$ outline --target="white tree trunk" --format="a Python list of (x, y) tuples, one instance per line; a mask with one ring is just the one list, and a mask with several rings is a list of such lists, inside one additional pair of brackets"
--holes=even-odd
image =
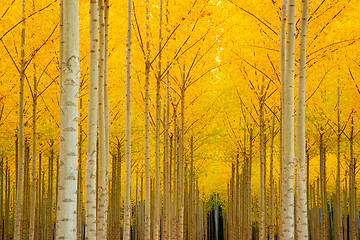
[(104, 6), (104, 0), (99, 0), (98, 4), (99, 8), (99, 67), (98, 98), (98, 102), (99, 140), (98, 145), (99, 149), (98, 172), (98, 198), (97, 213), (96, 234), (98, 239), (106, 239), (107, 231), (107, 186), (106, 175), (107, 164), (106, 155), (105, 132), (105, 103), (104, 99), (105, 85), (104, 77), (105, 61), (105, 30), (104, 13), (105, 15)]
[(125, 182), (124, 205), (124, 229), (123, 240), (130, 240), (131, 236), (131, 174), (131, 9), (132, 5), (131, 0), (127, 0), (127, 31), (126, 54), (126, 115), (125, 138), (125, 163), (126, 167), (125, 172)]
[(308, 239), (308, 230), (306, 186), (306, 161), (305, 128), (305, 90), (306, 68), (306, 44), (307, 30), (308, 8), (308, 0), (302, 0), (301, 5), (300, 34), (299, 46), (298, 85), (297, 103), (296, 120), (296, 150), (297, 160), (296, 183), (296, 205), (295, 209), (296, 213), (296, 226), (298, 239)]
[(86, 166), (85, 179), (86, 183), (85, 187), (86, 201), (86, 222), (85, 235), (86, 239), (96, 239), (96, 180), (97, 146), (97, 118), (98, 96), (98, 20), (99, 16), (98, 11), (98, 0), (90, 1), (90, 45), (89, 68), (89, 86), (88, 109), (87, 145), (86, 158)]
[[(286, 58), (285, 54), (286, 50), (286, 23), (287, 19), (286, 14), (287, 4), (287, 0), (282, 0), (281, 13), (281, 17), (280, 40), (280, 70), (281, 84), (280, 107), (280, 112), (279, 143), (279, 158), (280, 178), (279, 195), (281, 195), (283, 191), (282, 187), (283, 169), (284, 154), (283, 153), (284, 148), (283, 143), (283, 138), (284, 138), (283, 134), (284, 104), (284, 83), (283, 79), (285, 79), (285, 68)], [(282, 204), (282, 199), (280, 196), (279, 205), (279, 227), (278, 232), (280, 233), (281, 231), (283, 211)]]
[(281, 185), (282, 183), (281, 194), (282, 204), (281, 231), (280, 235), (281, 239), (289, 240), (294, 239), (294, 65), (295, 43), (296, 8), (296, 0), (290, 0), (289, 3), (287, 29), (286, 54), (285, 77), (281, 80), (284, 81), (284, 91), (282, 92), (284, 101), (283, 136), (283, 155), (282, 172), (283, 170)]
[(59, 82), (60, 130), (60, 150), (58, 176), (58, 195), (56, 225), (56, 239), (76, 239), (76, 222), (77, 188), (78, 146), (78, 106), (79, 84), (80, 71), (79, 56), (79, 30), (78, 7), (78, 1), (63, 0), (63, 44), (61, 64), (62, 77)]
[(109, 110), (108, 87), (107, 66), (108, 44), (108, 29), (109, 7), (109, 0), (104, 0), (104, 37), (105, 35), (104, 42), (104, 70), (103, 75), (104, 73), (104, 96), (103, 94), (104, 102), (104, 131), (105, 139), (104, 158), (105, 156), (103, 165), (105, 173), (104, 197), (103, 199), (105, 207), (105, 218), (103, 222), (104, 226), (104, 231), (105, 237), (107, 234), (108, 210), (109, 180)]

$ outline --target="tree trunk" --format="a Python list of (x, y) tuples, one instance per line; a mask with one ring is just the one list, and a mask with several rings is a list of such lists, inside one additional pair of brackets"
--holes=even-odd
[(321, 236), (320, 234), (321, 239), (328, 240), (329, 238), (329, 221), (328, 206), (327, 202), (326, 183), (326, 152), (323, 140), (323, 134), (321, 131), (320, 136), (320, 182), (321, 195), (320, 193), (321, 199)]
[(334, 238), (337, 239), (342, 239), (343, 237), (342, 215), (341, 212), (342, 207), (341, 206), (341, 182), (340, 161), (340, 146), (341, 136), (340, 115), (340, 89), (338, 86), (337, 110), (338, 120), (337, 125), (338, 129), (337, 136), (337, 164), (336, 185), (336, 194), (334, 214)]
[(280, 238), (283, 239), (290, 240), (294, 239), (294, 64), (295, 42), (296, 9), (296, 0), (289, 0), (288, 18), (287, 27), (286, 54), (285, 77), (281, 79), (284, 81), (284, 90), (282, 94), (284, 101), (283, 130), (283, 159), (282, 168), (281, 193), (282, 209)]
[(297, 102), (296, 121), (296, 150), (297, 160), (296, 183), (296, 193), (295, 198), (296, 206), (295, 205), (297, 237), (299, 239), (308, 239), (308, 228), (306, 186), (306, 155), (305, 122), (305, 95), (306, 63), (306, 41), (307, 31), (308, 9), (308, 0), (302, 0), (301, 5), (300, 34), (299, 51), (299, 69)]
[[(83, 141), (82, 132), (82, 126), (80, 121), (79, 132), (80, 132), (79, 137), (79, 147), (78, 154), (79, 158), (78, 161), (78, 169), (77, 190), (78, 188), (77, 195), (77, 240), (81, 240), (82, 234), (82, 218), (83, 212), (82, 208), (83, 202), (83, 198), (82, 175), (82, 145)], [(80, 119), (82, 119), (81, 113), (82, 109), (82, 98), (80, 98)]]
[(350, 144), (350, 154), (349, 181), (349, 191), (350, 197), (349, 195), (350, 200), (349, 213), (349, 229), (350, 235), (349, 240), (358, 239), (358, 213), (356, 205), (356, 188), (355, 171), (356, 165), (355, 167), (354, 149), (353, 151), (354, 141), (354, 124), (353, 117), (352, 115), (351, 122)]
[(269, 238), (270, 240), (274, 240), (275, 238), (275, 220), (274, 201), (274, 185), (273, 166), (273, 153), (274, 139), (274, 135), (275, 115), (275, 106), (273, 109), (272, 121), (271, 128), (271, 132), (270, 151), (270, 177), (270, 191), (269, 210), (270, 221), (269, 232)]
[(181, 87), (181, 92), (180, 101), (181, 105), (180, 122), (180, 141), (179, 162), (179, 195), (180, 199), (179, 212), (179, 239), (184, 239), (183, 225), (184, 223), (184, 191), (185, 193), (184, 184), (184, 173), (185, 151), (184, 136), (185, 128), (185, 124), (184, 120), (185, 108), (185, 64), (183, 64), (181, 78), (182, 82)]
[(124, 240), (131, 240), (131, 178), (131, 9), (132, 5), (131, 0), (127, 0), (127, 26), (126, 59), (126, 115), (125, 138), (125, 163), (126, 167), (125, 172), (125, 182), (124, 205), (124, 232), (123, 236)]
[(58, 172), (59, 172), (57, 213), (56, 222), (56, 239), (76, 239), (76, 214), (77, 182), (77, 162), (78, 126), (78, 98), (80, 70), (79, 57), (79, 30), (78, 7), (78, 1), (63, 0), (63, 32), (62, 36), (63, 44), (59, 44), (63, 52), (61, 60), (61, 76), (59, 84), (60, 126), (60, 162)]
[(96, 216), (97, 216), (96, 229), (96, 237), (102, 239), (106, 239), (107, 229), (107, 170), (108, 166), (107, 161), (107, 152), (105, 140), (106, 129), (105, 122), (105, 66), (105, 24), (104, 17), (105, 13), (104, 4), (104, 0), (99, 0), (98, 4), (99, 8), (99, 70), (98, 74), (99, 78), (98, 87), (98, 100), (99, 140), (99, 151), (98, 158), (99, 156), (98, 164), (99, 162), (98, 170), (99, 168), (98, 175), (98, 204)]
[(158, 55), (158, 71), (156, 76), (157, 80), (156, 89), (156, 114), (155, 137), (155, 191), (154, 226), (154, 231), (153, 240), (160, 240), (160, 232), (161, 198), (161, 190), (160, 167), (160, 120), (161, 116), (160, 95), (161, 71), (161, 51), (162, 45), (161, 41), (162, 37), (162, 0), (160, 0), (159, 9), (159, 32)]
[[(259, 240), (263, 240), (267, 239), (267, 232), (266, 234), (267, 226), (267, 222), (266, 217), (267, 213), (266, 208), (267, 210), (266, 201), (266, 157), (265, 150), (266, 152), (265, 145), (265, 133), (264, 110), (264, 98), (265, 100), (264, 85), (260, 86), (261, 88), (260, 92), (259, 121), (259, 127), (260, 125), (259, 134), (259, 142), (260, 164), (260, 191), (259, 214)], [(263, 83), (264, 84), (264, 77), (262, 79)]]
[(284, 133), (283, 129), (284, 129), (283, 125), (284, 117), (284, 107), (285, 109), (284, 103), (285, 81), (282, 80), (285, 79), (286, 51), (286, 38), (287, 6), (287, 0), (282, 0), (281, 11), (281, 17), (280, 40), (280, 71), (281, 83), (280, 106), (280, 110), (279, 143), (279, 166), (280, 170), (279, 187), (279, 193), (280, 197), (279, 202), (279, 227), (278, 232), (279, 238), (282, 231), (281, 227), (283, 223), (283, 200), (282, 195), (283, 189), (283, 185), (282, 181), (283, 177), (284, 147)]
[(36, 115), (37, 93), (37, 87), (36, 70), (36, 66), (35, 64), (33, 65), (34, 69), (34, 76), (33, 97), (33, 116), (32, 123), (33, 127), (32, 148), (32, 173), (31, 190), (30, 219), (29, 238), (30, 240), (34, 240), (35, 238), (35, 222), (36, 200), (36, 153), (37, 149), (36, 147), (37, 143), (36, 120)]
[(21, 240), (21, 227), (23, 207), (23, 174), (24, 168), (23, 170), (24, 154), (24, 125), (23, 121), (24, 115), (24, 87), (25, 55), (24, 49), (25, 43), (25, 0), (22, 0), (22, 21), (21, 44), (21, 58), (20, 75), (19, 98), (19, 111), (18, 116), (19, 114), (18, 141), (18, 161), (17, 170), (16, 199), (15, 222), (15, 227), (14, 240)]
[(89, 68), (89, 86), (88, 109), (87, 141), (86, 160), (86, 165), (85, 178), (86, 184), (85, 188), (86, 206), (85, 235), (86, 239), (96, 239), (96, 217), (97, 219), (96, 210), (96, 180), (97, 146), (97, 118), (98, 96), (98, 40), (98, 20), (99, 16), (98, 11), (98, 0), (90, 1), (90, 45)]
[(145, 9), (146, 15), (146, 49), (145, 72), (145, 97), (144, 101), (145, 113), (145, 151), (144, 155), (145, 167), (145, 225), (144, 234), (145, 240), (150, 240), (151, 236), (150, 231), (151, 233), (151, 224), (150, 203), (151, 205), (150, 198), (150, 193), (151, 189), (150, 182), (150, 171), (149, 148), (149, 83), (150, 61), (149, 59), (150, 55), (149, 30), (150, 26), (149, 25), (149, 2), (150, 1), (146, 0), (146, 5)]

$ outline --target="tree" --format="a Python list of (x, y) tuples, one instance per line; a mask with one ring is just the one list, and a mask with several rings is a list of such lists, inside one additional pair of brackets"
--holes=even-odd
[(289, 0), (288, 9), (286, 44), (286, 51), (285, 76), (280, 79), (284, 82), (284, 91), (281, 92), (284, 100), (283, 107), (284, 114), (282, 119), (283, 135), (282, 142), (283, 140), (283, 155), (281, 183), (281, 195), (280, 197), (282, 202), (281, 209), (281, 230), (280, 235), (281, 239), (294, 239), (294, 183), (294, 115), (293, 117), (294, 109), (294, 65), (295, 43), (296, 4), (296, 0)]
[(124, 232), (123, 236), (125, 240), (130, 240), (131, 238), (130, 225), (131, 227), (131, 165), (131, 6), (132, 8), (131, 0), (127, 0), (127, 30), (126, 53), (126, 115), (125, 138), (125, 163), (126, 167), (125, 172), (125, 182), (124, 205)]
[(300, 30), (299, 35), (300, 36), (299, 45), (298, 88), (297, 100), (296, 123), (296, 152), (297, 160), (296, 183), (296, 189), (295, 200), (296, 204), (295, 208), (296, 216), (296, 221), (297, 237), (300, 239), (308, 239), (307, 201), (306, 192), (306, 164), (305, 125), (305, 92), (306, 48), (307, 27), (308, 13), (308, 0), (302, 0), (301, 5)]
[(86, 221), (85, 235), (87, 239), (96, 239), (96, 221), (97, 217), (96, 210), (96, 180), (97, 146), (97, 118), (98, 96), (98, 40), (98, 20), (99, 16), (98, 11), (98, 0), (90, 1), (90, 48), (89, 71), (89, 87), (88, 110), (87, 142), (86, 159), (86, 166), (85, 177), (86, 185), (85, 189), (86, 199)]
[(78, 128), (78, 104), (79, 82), (80, 73), (79, 52), (79, 29), (78, 6), (78, 1), (63, 0), (62, 5), (62, 21), (63, 27), (60, 40), (63, 42), (60, 47), (61, 76), (59, 84), (60, 129), (60, 148), (58, 176), (58, 194), (57, 205), (56, 228), (56, 239), (76, 239), (76, 222), (77, 176), (77, 160)]
[(25, 1), (23, 0), (22, 3), (22, 21), (21, 44), (21, 61), (20, 76), (19, 99), (19, 111), (18, 142), (19, 146), (18, 147), (18, 160), (17, 169), (16, 200), (15, 223), (15, 231), (14, 235), (15, 239), (21, 239), (21, 226), (23, 207), (23, 174), (24, 168), (23, 170), (24, 154), (24, 115), (23, 117), (24, 111), (24, 84), (25, 78), (24, 74), (25, 68), (25, 53), (24, 49), (25, 41)]

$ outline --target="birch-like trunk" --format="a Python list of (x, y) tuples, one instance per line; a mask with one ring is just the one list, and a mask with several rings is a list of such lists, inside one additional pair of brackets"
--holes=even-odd
[(31, 175), (32, 177), (31, 186), (31, 190), (30, 219), (29, 238), (30, 240), (34, 240), (35, 238), (35, 222), (36, 200), (36, 161), (37, 143), (37, 139), (36, 120), (36, 116), (37, 94), (37, 85), (36, 70), (36, 66), (35, 64), (33, 65), (34, 69), (34, 76), (33, 97), (33, 115), (32, 124), (33, 128), (32, 145), (32, 171)]
[[(280, 40), (280, 70), (281, 84), (280, 107), (280, 111), (279, 144), (279, 160), (280, 174), (279, 195), (281, 195), (283, 191), (282, 186), (283, 173), (284, 149), (283, 141), (284, 137), (283, 133), (284, 105), (284, 101), (285, 81), (282, 80), (285, 79), (286, 50), (286, 27), (287, 17), (286, 13), (287, 9), (287, 0), (282, 0), (281, 11), (281, 17)], [(283, 209), (282, 205), (283, 199), (280, 196), (279, 204), (279, 226), (278, 233), (282, 232), (281, 228), (282, 224)]]
[(107, 166), (106, 162), (105, 129), (105, 124), (104, 91), (105, 93), (104, 84), (105, 55), (105, 37), (104, 6), (104, 0), (98, 0), (99, 12), (99, 51), (98, 94), (98, 119), (99, 123), (98, 128), (99, 132), (98, 145), (99, 149), (98, 158), (98, 186), (97, 190), (98, 192), (98, 200), (97, 210), (96, 235), (98, 239), (105, 239), (107, 232), (107, 216), (106, 212), (107, 206), (107, 193), (106, 170)]
[(89, 86), (88, 109), (87, 143), (86, 158), (86, 164), (85, 179), (86, 183), (85, 188), (86, 206), (85, 204), (86, 212), (86, 220), (85, 235), (86, 239), (96, 239), (96, 180), (97, 146), (97, 118), (98, 96), (98, 24), (98, 20), (99, 16), (98, 11), (98, 0), (90, 1), (90, 45), (89, 68)]
[(283, 124), (283, 155), (281, 183), (282, 187), (281, 188), (282, 212), (281, 210), (282, 217), (280, 237), (282, 239), (290, 240), (294, 239), (294, 65), (295, 43), (296, 8), (296, 0), (289, 0), (288, 11), (287, 33), (286, 44), (286, 53), (285, 76), (282, 80), (284, 83), (284, 90), (282, 94), (284, 101), (283, 105), (284, 107), (284, 112), (282, 126)]
[(105, 238), (108, 232), (107, 228), (108, 224), (108, 207), (109, 185), (109, 110), (108, 87), (108, 75), (107, 77), (108, 70), (107, 66), (108, 58), (108, 42), (109, 8), (109, 0), (104, 0), (104, 57), (103, 76), (104, 82), (104, 88), (103, 98), (104, 104), (104, 136), (104, 158), (102, 162), (102, 165), (104, 173), (103, 179), (104, 183), (104, 195), (102, 199), (104, 206), (104, 216), (103, 225), (104, 231)]
[(184, 119), (185, 109), (185, 64), (183, 64), (181, 78), (182, 82), (181, 87), (181, 96), (180, 101), (181, 105), (180, 122), (180, 141), (179, 162), (179, 198), (180, 196), (179, 203), (180, 201), (179, 210), (179, 239), (184, 239), (184, 227), (183, 229), (184, 221), (184, 194), (185, 190), (184, 183), (184, 173), (185, 151), (184, 137), (185, 125)]
[(131, 12), (132, 2), (131, 0), (127, 0), (127, 29), (126, 52), (126, 114), (125, 137), (125, 181), (124, 204), (124, 229), (123, 240), (131, 240)]
[[(267, 227), (267, 223), (266, 216), (267, 212), (266, 199), (266, 164), (265, 133), (264, 110), (264, 101), (265, 97), (264, 88), (262, 84), (260, 94), (259, 100), (260, 98), (259, 115), (259, 127), (260, 125), (259, 134), (259, 141), (260, 163), (260, 191), (259, 214), (259, 240), (263, 240), (267, 239), (267, 232), (266, 234)], [(261, 82), (264, 84), (264, 77)]]
[(270, 240), (274, 240), (275, 238), (275, 223), (274, 194), (274, 185), (273, 166), (273, 155), (274, 139), (275, 113), (275, 108), (274, 106), (273, 111), (271, 129), (270, 149), (270, 176), (270, 185), (269, 214), (270, 219), (269, 232), (269, 238)]
[(324, 134), (322, 129), (321, 128), (320, 139), (320, 187), (321, 209), (321, 221), (320, 225), (321, 231), (320, 238), (326, 240), (330, 239), (329, 238), (329, 223), (328, 204), (327, 200), (326, 183), (326, 150), (324, 144), (323, 136)]
[(336, 185), (336, 195), (334, 213), (334, 238), (337, 239), (342, 239), (343, 237), (342, 215), (341, 198), (341, 181), (340, 160), (340, 146), (341, 136), (340, 115), (340, 89), (338, 86), (337, 105), (337, 125), (338, 129), (337, 136), (337, 164)]
[(350, 200), (349, 207), (349, 229), (350, 235), (349, 239), (353, 240), (354, 239), (358, 239), (358, 218), (356, 202), (356, 191), (355, 170), (356, 165), (355, 167), (354, 148), (353, 150), (354, 144), (354, 124), (353, 117), (352, 115), (351, 122), (350, 144), (350, 154), (349, 181), (349, 195)]
[(146, 23), (145, 27), (146, 31), (145, 35), (146, 39), (146, 49), (145, 72), (145, 96), (144, 100), (145, 114), (145, 134), (144, 138), (145, 144), (144, 142), (145, 147), (144, 151), (145, 177), (145, 219), (144, 240), (150, 240), (151, 234), (151, 223), (150, 204), (151, 206), (150, 197), (150, 193), (151, 189), (150, 182), (150, 177), (149, 142), (149, 83), (150, 61), (149, 59), (150, 55), (149, 30), (150, 26), (149, 25), (149, 2), (150, 1), (146, 0), (146, 4), (145, 9), (146, 16), (145, 17)]
[(155, 199), (154, 206), (154, 223), (153, 240), (160, 240), (160, 232), (161, 198), (161, 190), (160, 167), (160, 120), (161, 116), (160, 95), (161, 71), (161, 48), (162, 44), (161, 40), (162, 36), (161, 32), (162, 30), (162, 0), (160, 0), (159, 13), (159, 32), (158, 55), (158, 65), (156, 79), (157, 80), (156, 87), (156, 111), (155, 134), (155, 186), (154, 188), (155, 192), (154, 201)]
[(295, 200), (296, 204), (295, 208), (296, 216), (296, 226), (298, 239), (308, 239), (308, 228), (306, 186), (306, 154), (305, 121), (305, 90), (306, 68), (306, 45), (307, 31), (308, 9), (308, 0), (302, 0), (301, 5), (300, 34), (299, 32), (299, 51), (298, 80), (297, 108), (296, 113), (296, 150), (297, 160), (296, 183), (296, 191)]
[(77, 167), (78, 123), (78, 106), (79, 84), (80, 71), (79, 56), (79, 30), (78, 7), (78, 1), (63, 0), (63, 33), (62, 38), (63, 42), (62, 46), (61, 71), (62, 76), (59, 83), (60, 129), (60, 150), (58, 176), (58, 191), (56, 225), (56, 239), (76, 239), (76, 222), (77, 176)]
[(21, 227), (23, 207), (23, 176), (24, 168), (23, 170), (24, 154), (24, 124), (23, 120), (24, 116), (24, 83), (25, 77), (24, 79), (25, 73), (24, 75), (25, 67), (25, 52), (24, 48), (25, 44), (25, 0), (22, 0), (22, 21), (21, 44), (21, 55), (20, 72), (19, 95), (19, 111), (18, 115), (19, 119), (18, 132), (18, 157), (17, 172), (16, 187), (17, 185), (16, 192), (16, 200), (15, 221), (14, 240), (21, 240)]

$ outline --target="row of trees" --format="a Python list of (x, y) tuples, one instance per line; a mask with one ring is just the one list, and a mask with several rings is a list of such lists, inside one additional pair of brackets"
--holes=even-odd
[[(56, 238), (72, 238), (84, 236), (89, 239), (120, 238), (156, 238), (200, 239), (208, 236), (205, 202), (211, 191), (219, 192), (227, 209), (227, 217), (223, 217), (227, 238), (234, 239), (244, 236), (251, 239), (257, 222), (260, 239), (278, 236), (285, 239), (308, 238), (308, 228), (313, 237), (320, 220), (319, 212), (321, 203), (321, 238), (328, 238), (327, 201), (325, 150), (326, 131), (333, 128), (339, 146), (347, 125), (356, 112), (352, 112), (345, 125), (341, 126), (339, 101), (337, 125), (329, 124), (330, 118), (324, 114), (326, 106), (318, 108), (327, 123), (314, 124), (320, 133), (320, 187), (311, 186), (309, 166), (306, 174), (306, 153), (310, 151), (305, 145), (305, 102), (314, 95), (319, 95), (321, 83), (311, 90), (312, 95), (305, 99), (305, 64), (315, 60), (306, 60), (306, 32), (308, 19), (319, 18), (329, 10), (307, 16), (307, 1), (302, 2), (302, 15), (298, 24), (295, 17), (296, 1), (282, 2), (280, 44), (281, 65), (274, 65), (271, 56), (267, 55), (274, 76), (246, 57), (248, 49), (241, 52), (241, 64), (223, 58), (230, 41), (225, 22), (214, 22), (218, 13), (210, 9), (219, 7), (206, 1), (196, 1), (190, 6), (179, 4), (187, 10), (181, 15), (172, 15), (170, 10), (180, 7), (170, 2), (146, 2), (145, 11), (139, 10), (140, 5), (127, 1), (126, 67), (120, 67), (126, 75), (126, 117), (117, 109), (124, 100), (111, 99), (112, 87), (117, 85), (108, 81), (108, 73), (120, 72), (118, 67), (111, 64), (108, 58), (117, 52), (108, 37), (111, 25), (110, 20), (109, 1), (90, 1), (90, 49), (87, 63), (79, 54), (79, 35), (79, 3), (62, 0), (60, 6), (59, 65), (59, 118), (60, 136), (38, 143), (36, 138), (46, 129), (41, 118), (42, 114), (56, 123), (56, 113), (49, 106), (43, 95), (56, 80), (47, 69), (53, 63), (52, 58), (39, 76), (36, 71), (39, 67), (34, 64), (34, 83), (31, 87), (25, 72), (30, 61), (25, 56), (26, 13), (24, 1), (22, 19), (20, 76), (18, 136), (15, 175), (6, 166), (2, 172), (4, 181), (5, 227), (7, 236), (12, 234), (10, 228), (12, 206), (16, 207), (14, 219), (14, 235), (16, 239), (51, 237), (56, 231)], [(349, 171), (350, 219), (351, 236), (356, 236), (356, 189), (354, 153), (351, 149), (350, 167), (341, 167), (341, 152), (338, 146), (336, 169), (336, 187), (334, 215), (334, 232), (338, 239), (343, 235), (342, 210), (346, 208), (347, 194), (341, 194), (341, 168)], [(233, 66), (241, 67), (242, 79), (248, 82), (259, 103), (257, 108), (248, 97), (253, 93), (236, 92), (241, 104), (229, 104), (211, 89), (225, 89), (218, 83), (229, 77)], [(295, 42), (299, 38), (296, 149), (296, 192), (294, 192), (294, 94)], [(277, 34), (264, 18), (236, 3), (229, 3), (221, 7), (224, 12), (234, 8), (250, 16), (263, 34), (268, 31)], [(30, 89), (33, 105), (31, 128), (27, 117), (28, 100), (24, 86)], [(25, 137), (27, 129), (32, 129), (32, 156), (26, 154)], [(226, 192), (227, 175), (214, 177), (212, 172), (220, 172), (228, 164), (232, 176)], [(45, 144), (49, 150), (48, 170), (43, 171), (45, 166), (37, 155), (45, 149)], [(242, 125), (235, 128), (228, 115), (230, 111), (241, 115)], [(281, 80), (281, 106), (272, 108), (279, 99), (277, 78)], [(79, 104), (85, 95), (88, 99), (87, 111)], [(49, 85), (40, 84), (43, 75), (52, 79)], [(33, 56), (51, 40), (51, 35), (35, 52)], [(125, 124), (116, 124), (120, 116), (126, 118)], [(10, 113), (2, 104), (1, 116)], [(7, 54), (13, 59), (6, 43), (2, 42)], [(8, 176), (16, 176), (16, 189)], [(33, 13), (40, 13), (51, 7), (50, 4)], [(258, 203), (258, 217), (251, 207)], [(230, 152), (238, 155), (234, 160), (226, 154)], [(221, 167), (211, 171), (210, 164)], [(349, 68), (350, 80), (356, 79)], [(126, 126), (120, 132), (116, 125)], [(144, 142), (144, 149), (138, 145), (138, 141)], [(226, 124), (220, 129), (219, 119)], [(276, 147), (275, 135), (281, 143)], [(122, 153), (126, 158), (122, 169)], [(38, 99), (44, 108), (38, 109)], [(306, 116), (316, 116), (316, 110)], [(130, 89), (144, 89), (132, 93)], [(131, 66), (134, 55), (137, 62)], [(219, 162), (222, 154), (225, 164)], [(348, 138), (354, 140), (356, 132)], [(294, 198), (297, 207), (294, 215)], [(220, 99), (229, 105), (224, 107)], [(45, 135), (51, 135), (51, 127)], [(239, 137), (244, 129), (243, 140)], [(225, 138), (235, 136), (228, 142)], [(281, 158), (275, 156), (277, 149)], [(82, 130), (87, 123), (87, 132)], [(85, 164), (83, 153), (86, 148)], [(80, 74), (80, 67), (86, 71)], [(40, 134), (37, 125), (40, 120)], [(252, 50), (251, 55), (259, 54)], [(266, 174), (268, 167), (271, 175)], [(265, 190), (269, 185), (270, 193)], [(320, 195), (315, 189), (321, 189)], [(265, 154), (270, 148), (270, 155)]]

